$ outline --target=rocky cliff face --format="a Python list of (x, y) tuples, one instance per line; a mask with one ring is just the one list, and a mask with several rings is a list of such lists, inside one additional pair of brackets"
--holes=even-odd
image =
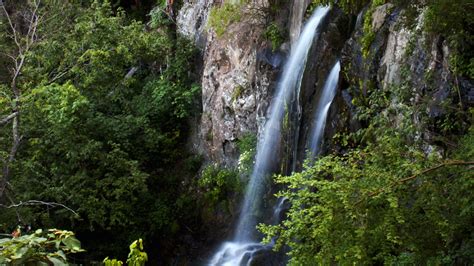
[(206, 43), (206, 38), (207, 34), (206, 27), (210, 11), (215, 1), (213, 0), (188, 0), (184, 1), (183, 5), (179, 11), (176, 21), (177, 23), (178, 32), (182, 35), (194, 41), (198, 46), (202, 48)]
[(303, 25), (305, 13), (308, 7), (311, 2), (311, 0), (301, 0), (299, 1), (292, 1), (291, 6), (291, 13), (289, 21), (289, 33), (290, 43), (293, 44), (295, 43), (299, 36)]
[[(406, 11), (389, 4), (378, 6), (372, 15), (371, 30), (374, 34), (374, 39), (368, 48), (368, 53), (364, 56), (362, 46), (364, 32), (361, 18), (359, 20), (350, 39), (346, 43), (342, 53), (342, 63), (344, 70), (344, 82), (350, 90), (353, 96), (360, 94), (365, 95), (371, 90), (394, 90), (402, 88), (412, 105), (418, 105), (427, 99), (426, 107), (429, 114), (433, 119), (444, 114), (446, 110), (442, 106), (444, 101), (450, 98), (456, 103), (471, 106), (474, 102), (470, 95), (474, 94), (472, 81), (459, 77), (455, 77), (451, 72), (449, 60), (451, 51), (446, 40), (440, 36), (425, 32), (422, 28), (424, 17), (424, 11), (417, 17), (415, 25), (407, 25), (404, 15)], [(420, 136), (428, 142), (432, 142), (431, 132), (420, 132)], [(397, 104), (398, 100), (393, 98), (393, 104)], [(358, 17), (362, 17), (366, 11), (364, 10)], [(417, 123), (417, 113), (413, 118)]]
[[(279, 50), (273, 51), (268, 42), (262, 36), (269, 18), (267, 1), (252, 1), (245, 7), (241, 21), (230, 25), (223, 36), (218, 36), (213, 30), (206, 27), (210, 12), (213, 6), (219, 6), (221, 2), (215, 1), (196, 0), (198, 1), (186, 1), (180, 11), (177, 19), (178, 31), (183, 35), (193, 40), (201, 49), (203, 54), (202, 91), (202, 112), (196, 136), (193, 141), (198, 152), (204, 155), (207, 161), (231, 167), (236, 166), (239, 154), (236, 145), (237, 141), (246, 134), (258, 135), (263, 128), (266, 112), (271, 99), (273, 90), (278, 80), (278, 75), (291, 45), (299, 36), (310, 0), (292, 1), (286, 4), (275, 19), (287, 27), (284, 31), (288, 34), (288, 40)], [(326, 75), (337, 58), (350, 30), (350, 23), (347, 16), (344, 17), (341, 11), (333, 11), (321, 31), (320, 41), (314, 44), (306, 69), (303, 85), (304, 89), (299, 97), (305, 101), (296, 103), (311, 109), (303, 116), (297, 114), (302, 106), (294, 106), (294, 126), (299, 127), (299, 122), (304, 121), (303, 135), (299, 142), (286, 145), (288, 150), (295, 146), (300, 146), (298, 158), (303, 161), (304, 145), (312, 111), (318, 95), (317, 90), (322, 88)], [(253, 9), (266, 10), (267, 14), (260, 22), (247, 12)], [(287, 154), (289, 161), (294, 156)]]
[(259, 43), (257, 41), (262, 33), (262, 28), (251, 26), (249, 21), (241, 21), (230, 26), (224, 38), (217, 38), (214, 33), (209, 34), (204, 56), (204, 66), (202, 78), (203, 108), (200, 136), (210, 160), (230, 166), (235, 166), (238, 155), (236, 148), (236, 141), (246, 133), (255, 133), (264, 118), (266, 109), (268, 105), (271, 81), (273, 80), (272, 73), (267, 69), (258, 69), (257, 55)]
[[(198, 135), (199, 142), (198, 149), (207, 160), (226, 166), (236, 166), (239, 156), (236, 145), (237, 141), (246, 134), (258, 134), (261, 130), (279, 69), (284, 58), (284, 53), (273, 53), (262, 36), (265, 26), (265, 17), (258, 17), (253, 14), (254, 10), (265, 10), (269, 7), (267, 1), (252, 1), (241, 9), (242, 17), (240, 21), (229, 26), (223, 36), (218, 36), (213, 30), (206, 27), (207, 21), (211, 8), (221, 4), (210, 1), (186, 1), (179, 13), (177, 22), (180, 33), (194, 40), (202, 49), (204, 62), (201, 82), (202, 88), (202, 111)], [(281, 15), (286, 15), (284, 10)]]

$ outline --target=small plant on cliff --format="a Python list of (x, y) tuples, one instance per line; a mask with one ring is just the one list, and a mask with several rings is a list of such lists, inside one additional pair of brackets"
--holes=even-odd
[(243, 136), (238, 140), (237, 144), (240, 154), (238, 164), (238, 170), (241, 175), (249, 175), (253, 168), (254, 162), (254, 158), (256, 153), (257, 139), (256, 135), (249, 133)]
[(279, 26), (272, 22), (267, 27), (264, 33), (264, 37), (271, 42), (272, 46), (272, 51), (276, 51), (281, 45), (284, 41), (284, 36)]
[(225, 32), (228, 26), (232, 24), (241, 20), (242, 14), (242, 8), (246, 1), (242, 0), (240, 1), (226, 1), (220, 6), (215, 6), (211, 9), (207, 26), (210, 28), (214, 29), (218, 37), (221, 37)]
[(216, 205), (220, 201), (228, 198), (229, 194), (240, 192), (241, 188), (241, 184), (238, 173), (234, 170), (220, 167), (216, 165), (210, 165), (203, 170), (201, 178), (198, 181), (198, 186), (205, 190), (204, 195), (206, 202), (212, 205)]
[(364, 58), (368, 57), (370, 51), (370, 47), (375, 39), (375, 33), (372, 28), (372, 20), (373, 20), (372, 16), (376, 8), (381, 5), (385, 3), (385, 0), (373, 0), (371, 4), (364, 17), (364, 19), (363, 30), (364, 34), (361, 40), (362, 47), (362, 51)]

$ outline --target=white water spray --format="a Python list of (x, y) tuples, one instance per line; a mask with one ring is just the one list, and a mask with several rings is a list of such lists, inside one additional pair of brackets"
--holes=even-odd
[(270, 248), (269, 246), (264, 246), (258, 243), (256, 238), (256, 232), (257, 218), (260, 214), (263, 200), (263, 195), (269, 190), (268, 181), (269, 176), (274, 165), (278, 160), (278, 152), (281, 141), (281, 133), (282, 121), (288, 104), (290, 99), (295, 92), (298, 91), (309, 51), (317, 33), (318, 26), (329, 11), (329, 7), (318, 7), (305, 26), (298, 41), (291, 51), (290, 57), (285, 65), (281, 80), (276, 91), (276, 95), (271, 104), (269, 114), (269, 118), (265, 125), (262, 138), (258, 141), (257, 153), (254, 168), (246, 193), (233, 242), (224, 243), (220, 249), (211, 260), (210, 265), (249, 265), (255, 253)]

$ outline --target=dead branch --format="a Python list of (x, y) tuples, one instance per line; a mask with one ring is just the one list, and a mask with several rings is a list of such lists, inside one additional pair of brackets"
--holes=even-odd
[(6, 17), (11, 30), (12, 30), (12, 37), (15, 43), (18, 48), (20, 53), (21, 53), (21, 45), (19, 40), (18, 39), (16, 28), (15, 28), (10, 16), (3, 3), (3, 1), (0, 6), (1, 6)]
[(20, 101), (21, 93), (17, 83), (18, 83), (18, 79), (22, 72), (27, 54), (35, 42), (37, 30), (40, 22), (40, 16), (38, 16), (38, 11), (41, 1), (42, 0), (34, 0), (32, 3), (32, 10), (29, 18), (23, 18), (29, 23), (27, 32), (22, 41), (21, 34), (15, 26), (3, 2), (0, 3), (0, 6), (4, 13), (12, 32), (12, 37), (17, 47), (16, 56), (9, 56), (14, 62), (13, 72), (10, 85), (13, 95), (12, 99), (13, 105), (13, 114), (4, 119), (2, 119), (0, 125), (4, 125), (3, 120), (6, 123), (13, 119), (12, 128), (12, 143), (7, 160), (2, 158), (3, 164), (2, 178), (0, 181), (0, 198), (3, 197), (10, 175), (10, 165), (14, 160), (21, 141), (20, 130)]
[(48, 202), (37, 200), (29, 200), (24, 202), (20, 201), (19, 203), (8, 205), (0, 204), (0, 207), (9, 209), (22, 207), (25, 206), (41, 206), (41, 205), (49, 207), (60, 207), (65, 209), (77, 216), (79, 216), (78, 213), (69, 207), (63, 204), (54, 202)]
[(2, 126), (6, 124), (11, 120), (18, 115), (18, 112), (13, 112), (13, 113), (7, 116), (0, 120), (0, 126)]
[[(15, 208), (14, 210), (16, 214), (18, 222), (22, 222), (20, 221), (22, 220), (20, 215), (17, 209)], [(8, 194), (9, 193), (5, 193), (6, 196), (11, 203), (11, 204), (15, 204), (13, 200)]]
[(474, 165), (474, 161), (462, 161), (454, 160), (452, 161), (448, 161), (432, 167), (424, 170), (418, 173), (408, 177), (400, 179), (394, 182), (386, 188), (382, 188), (378, 190), (368, 194), (367, 196), (355, 203), (356, 206), (366, 199), (376, 196), (383, 193), (388, 190), (407, 182), (411, 180), (415, 179), (420, 176), (436, 170), (444, 167), (458, 165), (470, 166)]

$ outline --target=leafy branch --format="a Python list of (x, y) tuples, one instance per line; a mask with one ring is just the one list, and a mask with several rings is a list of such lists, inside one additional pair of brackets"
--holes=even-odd
[(47, 232), (40, 229), (31, 234), (12, 238), (4, 238), (0, 239), (0, 265), (29, 265), (32, 263), (36, 265), (40, 264), (57, 265), (68, 265), (66, 254), (71, 253), (85, 252), (81, 247), (80, 241), (76, 238), (74, 233), (70, 231), (54, 229), (49, 229)]

